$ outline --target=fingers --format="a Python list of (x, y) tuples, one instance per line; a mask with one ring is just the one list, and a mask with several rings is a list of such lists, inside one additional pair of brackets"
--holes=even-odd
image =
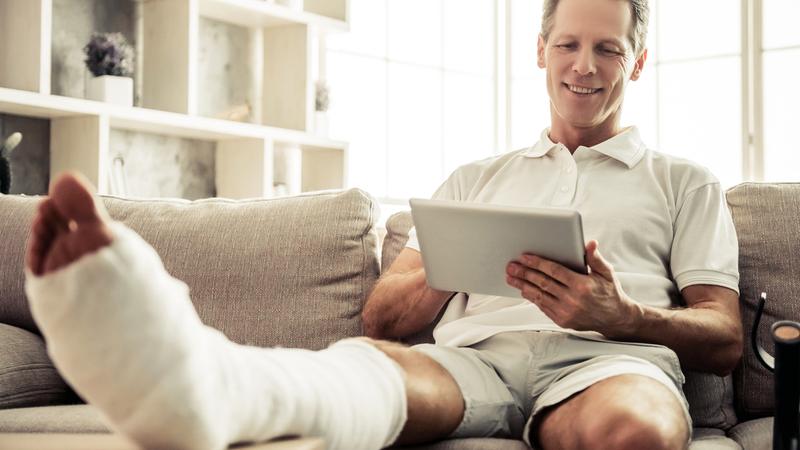
[(554, 295), (555, 297), (559, 297), (565, 294), (566, 285), (565, 286), (555, 279), (548, 276), (543, 273), (533, 269), (528, 268), (520, 264), (512, 262), (508, 265), (507, 274), (520, 279), (524, 280), (545, 292)]
[(529, 268), (540, 272), (566, 286), (572, 286), (578, 279), (578, 274), (562, 265), (546, 259), (530, 254), (523, 254), (520, 259), (520, 263), (523, 264)]
[(592, 272), (597, 273), (608, 279), (613, 278), (613, 267), (601, 254), (598, 248), (598, 243), (596, 240), (592, 240), (587, 243), (586, 250), (587, 258), (586, 256), (587, 263), (592, 271)]
[(527, 300), (535, 305), (554, 321), (556, 316), (555, 308), (557, 305), (558, 299), (535, 286), (522, 280), (513, 277), (507, 276), (507, 283), (512, 286), (520, 290), (521, 295)]
[(557, 305), (558, 297), (544, 290), (540, 287), (526, 280), (515, 277), (516, 276), (506, 275), (506, 282), (511, 286), (520, 290), (522, 296), (535, 304), (547, 314), (550, 315), (554, 313), (553, 308)]

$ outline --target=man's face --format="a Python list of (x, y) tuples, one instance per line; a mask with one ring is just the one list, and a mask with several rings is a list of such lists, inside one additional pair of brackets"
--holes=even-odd
[(553, 126), (561, 125), (574, 128), (595, 128), (605, 125), (615, 127), (620, 113), (624, 90), (628, 80), (637, 80), (646, 58), (646, 52), (636, 59), (628, 37), (632, 20), (629, 2), (622, 0), (561, 0), (557, 6), (549, 39), (545, 43), (540, 35), (538, 47), (538, 66), (546, 69), (548, 93), (551, 101)]

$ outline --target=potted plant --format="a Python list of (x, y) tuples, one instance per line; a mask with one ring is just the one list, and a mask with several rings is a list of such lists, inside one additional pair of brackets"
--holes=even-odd
[(328, 132), (328, 113), (327, 113), (329, 106), (329, 86), (323, 81), (321, 80), (316, 82), (315, 87), (315, 113), (314, 128), (316, 133), (323, 136), (327, 136)]
[(131, 76), (133, 72), (133, 61), (134, 53), (132, 48), (121, 33), (94, 33), (84, 49), (86, 56), (85, 63), (93, 77), (87, 80), (86, 91), (86, 98), (126, 106), (133, 106), (133, 80)]

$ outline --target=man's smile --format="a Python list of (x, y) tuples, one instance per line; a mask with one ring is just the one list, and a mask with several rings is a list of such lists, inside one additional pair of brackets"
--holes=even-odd
[(583, 87), (566, 83), (562, 83), (568, 90), (576, 94), (581, 95), (591, 95), (602, 91), (602, 88), (591, 88)]

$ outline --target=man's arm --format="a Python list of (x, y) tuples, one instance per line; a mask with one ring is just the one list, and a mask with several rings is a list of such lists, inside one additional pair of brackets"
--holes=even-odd
[(419, 252), (410, 248), (404, 248), (390, 267), (378, 281), (367, 299), (362, 315), (365, 335), (369, 337), (379, 339), (405, 337), (423, 329), (434, 321), (439, 312), (453, 294), (452, 292), (441, 291), (430, 288), (427, 284), (422, 259)]
[(743, 348), (742, 328), (739, 307), (739, 298), (735, 291), (722, 287), (709, 285), (693, 285), (681, 290), (688, 307), (679, 309), (661, 309), (637, 304), (628, 326), (621, 327), (616, 334), (610, 333), (607, 337), (618, 340), (648, 342), (661, 344), (671, 348), (678, 354), (683, 365), (689, 369), (710, 372), (723, 376), (729, 374), (735, 367), (741, 356)]
[(531, 255), (523, 255), (518, 262), (511, 262), (507, 269), (507, 283), (521, 290), (522, 296), (535, 304), (559, 326), (584, 331), (596, 331), (611, 339), (655, 343), (667, 346), (675, 351), (686, 368), (723, 375), (730, 373), (738, 362), (742, 352), (742, 332), (738, 301), (738, 297), (734, 291), (721, 287), (706, 285), (689, 286), (682, 291), (688, 308), (667, 310), (645, 306), (628, 297), (622, 289), (612, 267), (599, 253), (596, 241), (591, 241), (587, 246), (587, 262), (591, 270), (588, 275), (579, 274), (557, 263)]

